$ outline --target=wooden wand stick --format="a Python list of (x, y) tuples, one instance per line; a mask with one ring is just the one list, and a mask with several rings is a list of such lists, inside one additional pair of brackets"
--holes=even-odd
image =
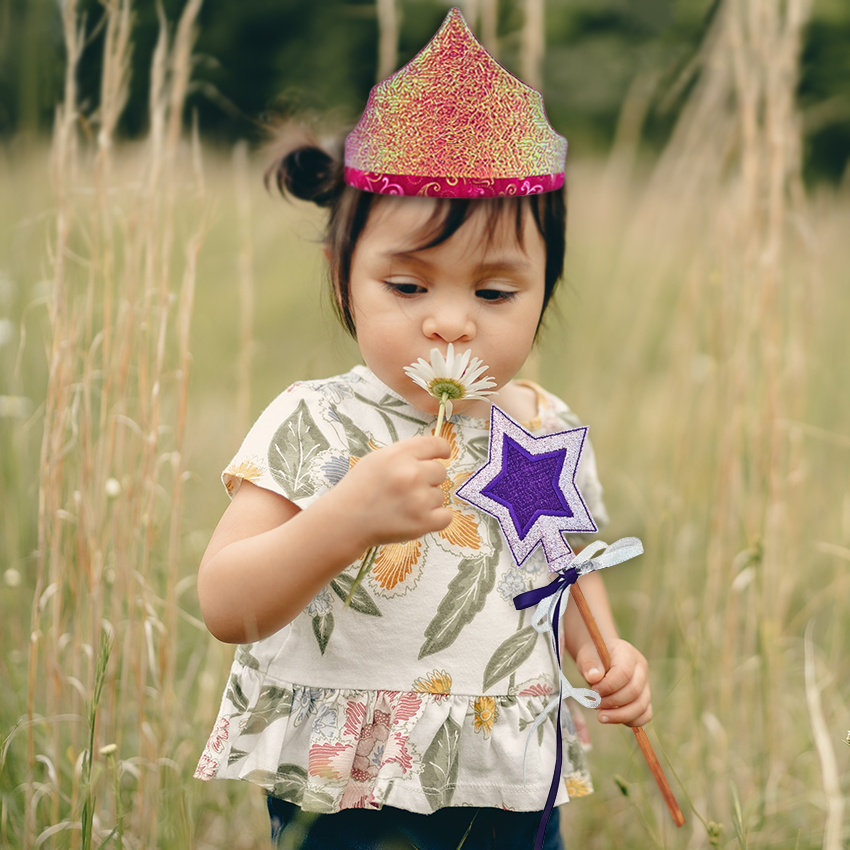
[[(683, 826), (685, 822), (684, 818), (646, 733), (642, 727), (636, 726), (631, 728), (677, 827)], [(570, 591), (577, 605), (607, 674), (611, 667), (611, 661), (609, 652), (584, 595), (577, 581), (571, 586)]]

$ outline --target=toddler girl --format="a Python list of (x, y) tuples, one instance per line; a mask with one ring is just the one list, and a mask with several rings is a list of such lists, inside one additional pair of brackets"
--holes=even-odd
[[(537, 435), (578, 427), (578, 420), (563, 402), (531, 383), (513, 380), (529, 354), (564, 263), (566, 213), (562, 174), (567, 142), (550, 130), (539, 95), (503, 70), (476, 41), (454, 9), (433, 40), (411, 63), (373, 90), (366, 112), (347, 142), (344, 166), (315, 146), (302, 146), (283, 155), (268, 173), (283, 191), (330, 209), (325, 245), (338, 315), (358, 343), (364, 363), (337, 377), (292, 384), (263, 412), (222, 477), (232, 500), (215, 531), (199, 568), (198, 591), (205, 623), (218, 639), (239, 644), (219, 714), (196, 776), (245, 779), (266, 789), (276, 846), (314, 848), (532, 848), (555, 766), (556, 734), (566, 747), (555, 805), (592, 791), (583, 751), (569, 716), (557, 731), (553, 714), (534, 731), (524, 760), (528, 731), (559, 686), (551, 645), (512, 604), (513, 596), (548, 582), (549, 574), (539, 551), (517, 568), (496, 521), (454, 495), (486, 458), (491, 401)], [(612, 655), (612, 667), (606, 675), (574, 605), (564, 614), (564, 646), (601, 698), (599, 720), (640, 726), (652, 717), (646, 662), (639, 652), (616, 635), (600, 577), (595, 572), (580, 579)], [(459, 398), (437, 437), (434, 432), (438, 402), (405, 374), (404, 368), (435, 350), (450, 359), (468, 351), (484, 363), (496, 389), (490, 399)], [(597, 525), (607, 521), (592, 450), (586, 443), (576, 482)], [(542, 847), (562, 848), (555, 808)], [(353, 581), (372, 547), (376, 553), (361, 585)]]

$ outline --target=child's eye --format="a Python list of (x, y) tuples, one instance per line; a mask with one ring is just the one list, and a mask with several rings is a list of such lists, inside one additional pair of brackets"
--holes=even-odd
[(480, 289), (476, 291), (476, 296), (481, 299), (490, 302), (503, 302), (508, 301), (515, 297), (517, 293), (514, 291), (510, 291), (494, 289)]
[(410, 282), (397, 282), (385, 281), (384, 284), (389, 290), (395, 294), (403, 296), (412, 296), (426, 291), (425, 288), (418, 284)]

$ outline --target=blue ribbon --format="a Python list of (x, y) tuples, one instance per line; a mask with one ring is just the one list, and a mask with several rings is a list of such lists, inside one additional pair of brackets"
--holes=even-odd
[(563, 700), (570, 696), (586, 707), (597, 708), (602, 698), (593, 690), (572, 687), (561, 670), (561, 661), (558, 631), (561, 614), (561, 605), (564, 594), (569, 595), (569, 588), (582, 575), (620, 563), (643, 553), (642, 541), (634, 537), (620, 539), (609, 546), (601, 541), (593, 541), (571, 561), (569, 567), (557, 573), (557, 577), (544, 587), (531, 590), (518, 595), (513, 600), (516, 610), (537, 606), (532, 622), (533, 627), (540, 633), (549, 632), (557, 663), (560, 683), (558, 696), (548, 703), (535, 720), (527, 737), (523, 765), (523, 778), (525, 783), (525, 771), (528, 746), (536, 730), (550, 712), (557, 706), (555, 771), (536, 836), (534, 850), (542, 850), (547, 825), (553, 809), (561, 775), (563, 759), (563, 749), (561, 729), (561, 710)]

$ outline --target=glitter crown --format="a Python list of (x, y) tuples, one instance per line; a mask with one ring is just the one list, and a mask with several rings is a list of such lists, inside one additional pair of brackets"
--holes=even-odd
[(449, 197), (487, 197), (531, 194), (556, 190), (563, 186), (567, 141), (549, 126), (541, 94), (509, 73), (478, 42), (458, 9), (453, 7), (430, 42), (403, 68), (373, 87), (363, 116), (345, 141), (345, 182), (359, 189), (385, 194)]

